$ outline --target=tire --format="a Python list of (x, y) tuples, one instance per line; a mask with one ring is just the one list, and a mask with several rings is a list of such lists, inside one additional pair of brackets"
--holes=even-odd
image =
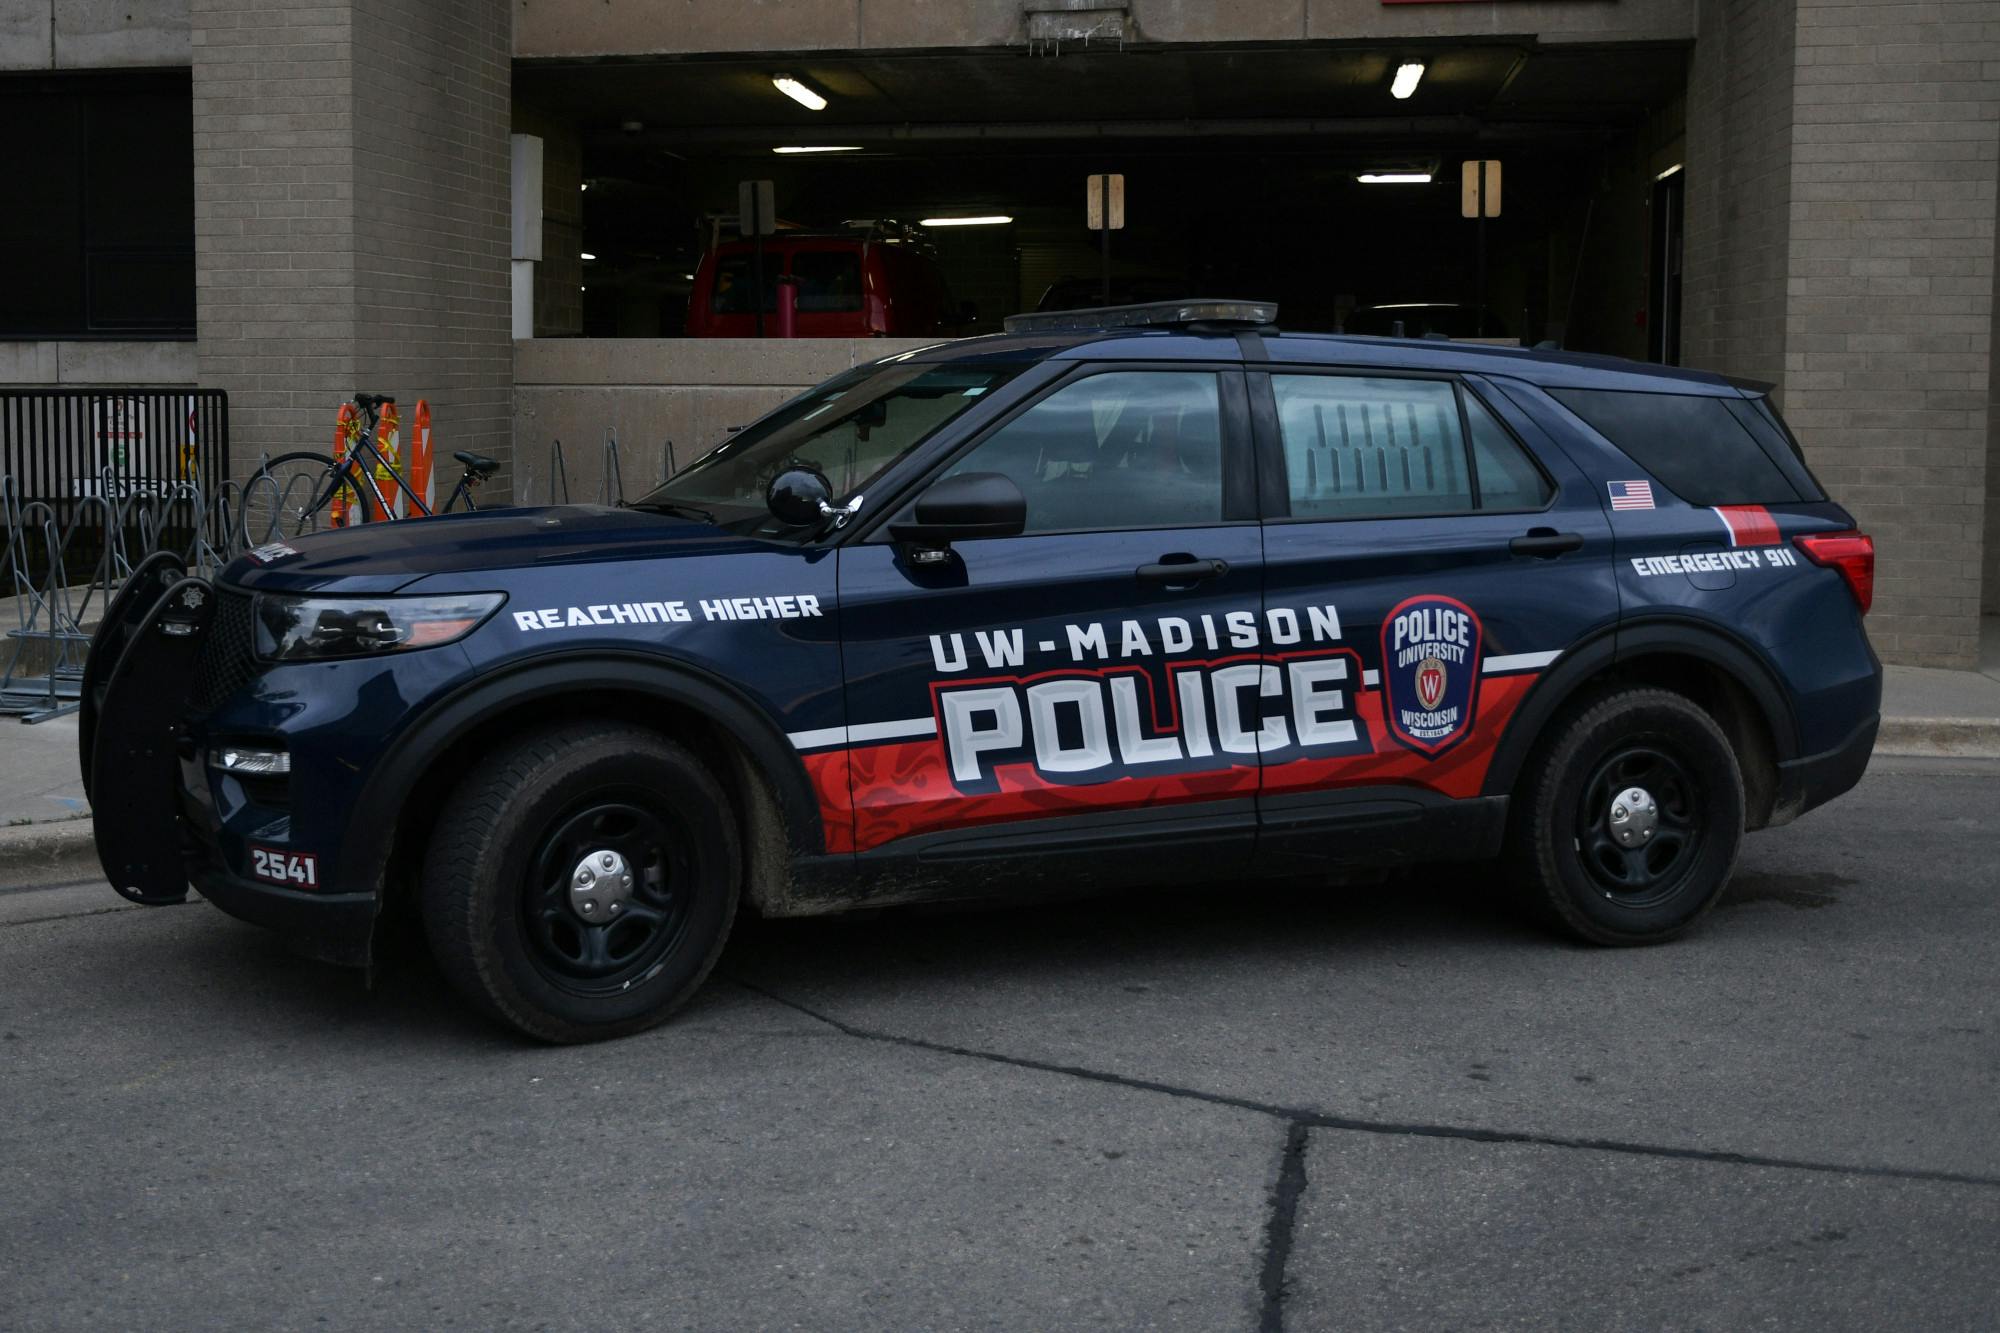
[[(700, 987), (721, 952), (736, 910), (741, 875), (736, 816), (727, 794), (702, 762), (684, 747), (652, 731), (607, 722), (562, 724), (531, 734), (483, 760), (446, 801), (426, 858), (421, 894), (422, 917), (433, 953), (449, 981), (479, 1009), (528, 1036), (558, 1044), (591, 1041), (635, 1033), (662, 1022)], [(606, 879), (582, 887), (584, 863)]]
[(365, 521), (367, 509), (360, 487), (352, 476), (352, 463), (337, 482), (333, 457), (311, 451), (298, 451), (271, 458), (243, 486), (239, 530), (244, 546), (250, 548), (329, 528), (331, 503), (337, 491), (347, 495), (349, 525)]
[[(1508, 852), (1514, 878), (1531, 907), (1564, 931), (1601, 946), (1664, 942), (1688, 930), (1711, 908), (1727, 886), (1742, 841), (1745, 801), (1740, 770), (1732, 746), (1711, 717), (1686, 697), (1661, 689), (1627, 688), (1581, 701), (1559, 716), (1514, 793)], [(1647, 834), (1645, 802), (1624, 802), (1620, 794), (1637, 787), (1651, 799), (1653, 831)]]

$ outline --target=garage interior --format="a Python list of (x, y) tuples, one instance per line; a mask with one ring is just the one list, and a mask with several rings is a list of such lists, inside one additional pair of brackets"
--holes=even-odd
[[(516, 61), (514, 130), (544, 139), (544, 259), (536, 271), (535, 336), (672, 337), (684, 332), (691, 274), (710, 243), (734, 238), (738, 181), (772, 179), (781, 227), (827, 232), (854, 220), (1000, 216), (1006, 224), (923, 229), (957, 301), (975, 313), (967, 332), (996, 331), (1005, 315), (1038, 307), (1053, 287), (1063, 305), (1099, 302), (1100, 237), (1084, 225), (1086, 178), (1101, 171), (1124, 175), (1126, 228), (1112, 235), (1113, 300), (1189, 294), (1277, 299), (1287, 329), (1339, 330), (1363, 307), (1445, 302), (1473, 321), (1481, 303), (1479, 224), (1460, 215), (1461, 163), (1482, 158), (1502, 163), (1501, 214), (1484, 224), (1484, 334), (1659, 361), (1678, 360), (1678, 243), (1687, 47), (1673, 43), (1584, 46), (1512, 39), (1487, 43), (1120, 49), (1112, 47), (812, 56), (777, 66), (770, 57)], [(797, 79), (827, 103), (810, 111), (773, 86), (776, 75)], [(1399, 67), (1425, 67), (1407, 100), (1391, 94)], [(1430, 183), (1361, 183), (1379, 174), (1431, 177)]]

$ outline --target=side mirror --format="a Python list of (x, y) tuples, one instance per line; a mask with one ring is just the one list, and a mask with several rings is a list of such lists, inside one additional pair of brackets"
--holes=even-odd
[(945, 478), (931, 486), (915, 503), (912, 521), (891, 524), (890, 533), (896, 541), (934, 550), (948, 546), (951, 541), (1018, 535), (1026, 525), (1026, 499), (1017, 484), (1003, 473), (965, 473)]
[(795, 467), (782, 472), (767, 487), (766, 500), (767, 506), (773, 515), (787, 524), (802, 526), (821, 522), (831, 502), (831, 488), (827, 478), (816, 470), (802, 467)]

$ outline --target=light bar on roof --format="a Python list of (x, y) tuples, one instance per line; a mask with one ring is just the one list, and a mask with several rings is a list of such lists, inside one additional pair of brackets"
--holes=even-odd
[(1274, 302), (1204, 298), (1063, 311), (1027, 313), (1008, 316), (1002, 321), (1007, 332), (1042, 332), (1177, 326), (1202, 323), (1254, 326), (1270, 325), (1276, 322), (1278, 307)]

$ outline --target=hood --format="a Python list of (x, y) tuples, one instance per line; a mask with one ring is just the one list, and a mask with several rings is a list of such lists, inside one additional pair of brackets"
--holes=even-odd
[(498, 510), (367, 524), (260, 545), (225, 568), (221, 583), (266, 592), (389, 593), (430, 575), (620, 560), (651, 559), (769, 548), (704, 522), (636, 510), (583, 505)]

